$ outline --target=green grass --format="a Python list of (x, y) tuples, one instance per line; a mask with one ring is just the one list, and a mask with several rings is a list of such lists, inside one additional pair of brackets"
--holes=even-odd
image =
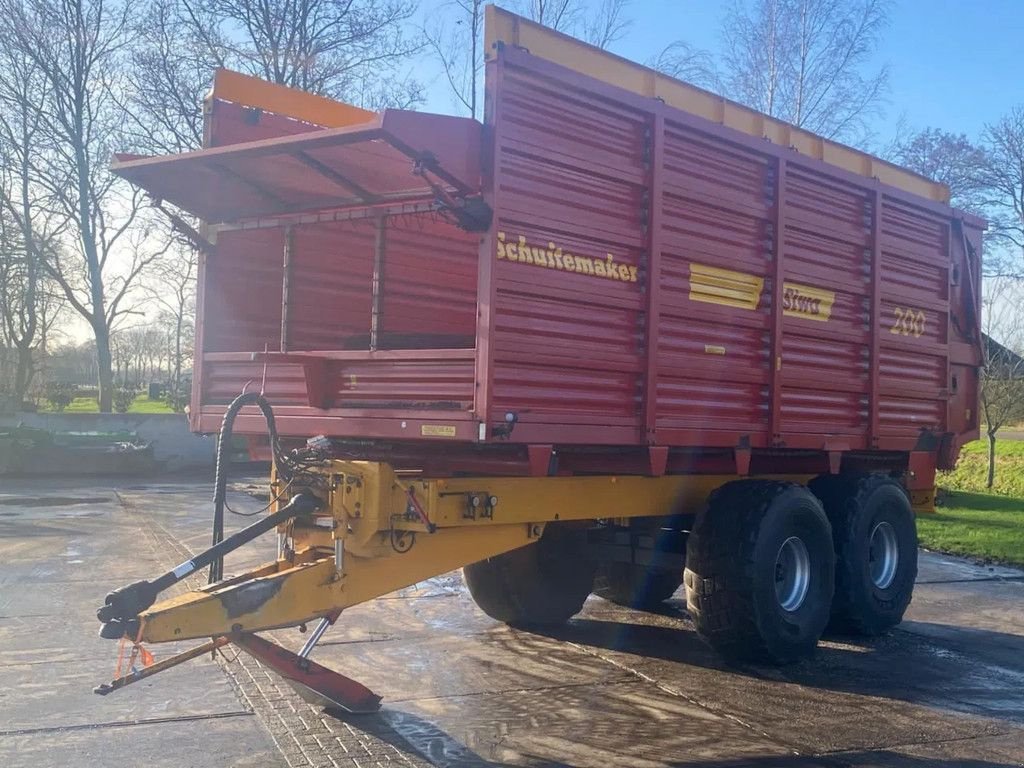
[(174, 413), (171, 407), (164, 401), (159, 399), (155, 400), (151, 400), (147, 395), (140, 395), (134, 401), (129, 410), (130, 413)]
[(1024, 566), (1024, 498), (965, 492), (952, 492), (943, 497), (943, 503), (934, 514), (922, 514), (916, 518), (920, 543), (928, 549), (976, 558), (988, 562), (997, 562)]
[(921, 514), (917, 519), (920, 542), (926, 548), (993, 562), (1024, 566), (1024, 441), (998, 440), (996, 446), (996, 463), (995, 484), (991, 491), (985, 487), (987, 470), (987, 441), (981, 440), (965, 446), (955, 471), (939, 473), (937, 483), (940, 487), (939, 504), (936, 514)]
[(984, 439), (967, 444), (962, 451), (956, 469), (950, 472), (939, 473), (938, 484), (942, 487), (953, 490), (995, 494), (1020, 499), (1024, 498), (1024, 441), (1008, 440), (996, 440), (996, 463), (995, 484), (991, 490), (986, 488), (987, 472), (987, 440)]
[[(69, 405), (64, 408), (63, 413), (93, 413), (98, 412), (98, 404), (95, 398), (81, 397), (77, 397)], [(40, 409), (46, 411), (54, 411), (55, 409), (46, 404)]]
[[(137, 396), (129, 409), (128, 413), (173, 413), (172, 409), (162, 400), (152, 400), (145, 394)], [(97, 399), (88, 397), (78, 397), (64, 409), (63, 413), (99, 413)], [(45, 404), (39, 409), (44, 412), (53, 412), (54, 410), (49, 404)]]

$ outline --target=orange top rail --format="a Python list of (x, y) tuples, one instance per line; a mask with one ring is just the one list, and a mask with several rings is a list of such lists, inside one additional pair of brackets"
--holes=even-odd
[(264, 80), (219, 67), (215, 73), (213, 87), (206, 100), (218, 99), (257, 108), (313, 124), (331, 128), (344, 127), (368, 122), (377, 116), (374, 112), (328, 98), (268, 82)]

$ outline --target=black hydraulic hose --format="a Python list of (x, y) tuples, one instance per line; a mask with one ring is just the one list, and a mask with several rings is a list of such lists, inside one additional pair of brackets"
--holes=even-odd
[[(281, 452), (274, 416), (270, 403), (261, 393), (252, 392), (240, 394), (232, 401), (225, 412), (219, 434), (216, 452), (216, 461), (212, 544), (217, 545), (224, 539), (224, 511), (226, 502), (227, 482), (227, 469), (230, 462), (230, 445), (235, 418), (244, 407), (253, 405), (259, 408), (266, 422), (274, 466), (280, 478), (287, 471), (285, 463), (280, 460)], [(223, 555), (210, 562), (208, 584), (220, 581), (223, 577)]]

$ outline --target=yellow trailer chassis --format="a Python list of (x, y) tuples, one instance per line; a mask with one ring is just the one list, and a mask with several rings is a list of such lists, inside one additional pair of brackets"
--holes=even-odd
[[(203, 638), (204, 644), (96, 687), (103, 695), (232, 642), (277, 672), (310, 700), (357, 712), (375, 711), (381, 699), (356, 682), (311, 662), (307, 657), (324, 631), (349, 607), (458, 568), (536, 543), (549, 523), (628, 523), (631, 518), (696, 514), (714, 490), (736, 478), (718, 475), (428, 478), (416, 473), (397, 472), (386, 463), (325, 459), (288, 480), (275, 477), (270, 484), (274, 500), (268, 518), (199, 555), (152, 582), (139, 582), (112, 593), (99, 611), (104, 637), (121, 637), (137, 645)], [(273, 527), (271, 517), (287, 517), (277, 525), (278, 559), (238, 575), (156, 603), (156, 594), (211, 562), (211, 553), (223, 554)], [(320, 620), (303, 650), (296, 655), (254, 634), (263, 631), (304, 625)], [(289, 510), (301, 501), (302, 511), (291, 518)], [(807, 477), (777, 478), (804, 483)]]
[(312, 516), (295, 519), (279, 527), (279, 558), (248, 573), (160, 602), (141, 615), (141, 641), (154, 643), (253, 632), (307, 623), (417, 582), (537, 541), (548, 522), (622, 519), (673, 513), (695, 513), (713, 490), (734, 478), (714, 475), (643, 477), (623, 476), (520, 478), (509, 477), (431, 479), (398, 475), (388, 464), (331, 460), (319, 470), (325, 482), (312, 490), (322, 505)]

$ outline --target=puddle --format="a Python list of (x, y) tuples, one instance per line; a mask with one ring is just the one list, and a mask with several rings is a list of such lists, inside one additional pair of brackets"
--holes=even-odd
[[(51, 497), (8, 497), (0, 498), (0, 506), (41, 507), (71, 506), (85, 504), (95, 504), (109, 502), (110, 497), (73, 497), (53, 496)], [(17, 513), (6, 513), (10, 516)]]
[(88, 509), (89, 510), (70, 511), (57, 513), (55, 516), (58, 518), (74, 518), (97, 517), (105, 516), (103, 510)]

